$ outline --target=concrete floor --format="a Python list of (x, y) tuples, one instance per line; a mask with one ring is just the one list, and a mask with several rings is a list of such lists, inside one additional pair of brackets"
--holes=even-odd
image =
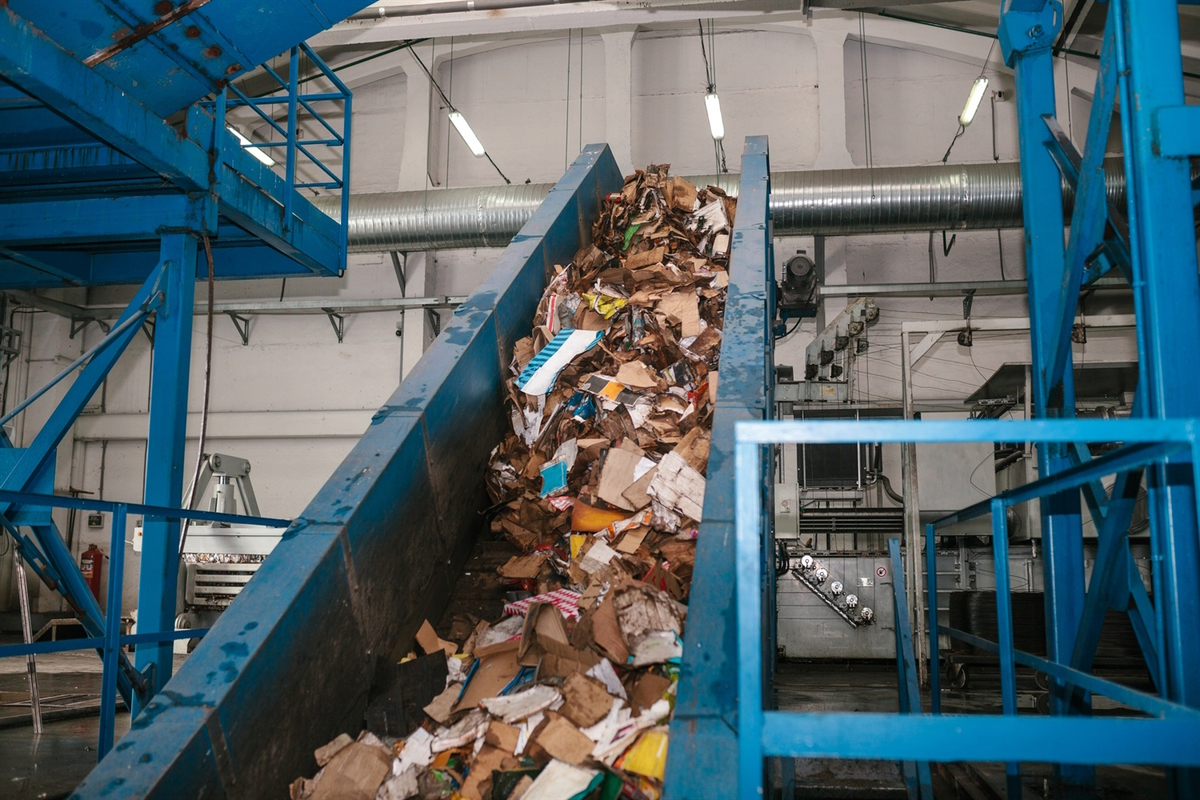
[[(776, 697), (781, 710), (824, 712), (898, 712), (897, 675), (892, 664), (782, 662), (776, 668)], [(843, 798), (894, 798), (908, 797), (897, 762), (812, 759), (795, 762), (795, 798), (833, 800)], [(934, 787), (937, 798), (1001, 798), (1005, 796), (1004, 764), (952, 764), (934, 768)], [(1098, 767), (1094, 797), (1112, 800), (1167, 797), (1166, 773), (1159, 767)], [(942, 702), (944, 713), (1000, 714), (999, 680), (994, 670), (978, 669), (968, 692), (944, 688)], [(1052, 783), (1052, 767), (1048, 764), (1021, 764), (1025, 798), (1055, 798)], [(1043, 693), (1030, 676), (1018, 676), (1018, 704), (1024, 713), (1034, 712)], [(1112, 703), (1097, 703), (1097, 708), (1115, 709)], [(1122, 713), (1110, 710), (1099, 713)]]
[[(0, 798), (42, 798), (49, 800), (68, 796), (96, 764), (99, 720), (98, 712), (101, 683), (101, 661), (93, 651), (48, 654), (36, 658), (44, 719), (44, 734), (34, 737), (30, 721), (29, 692), (25, 660), (21, 658), (0, 659)], [(129, 714), (122, 707), (116, 714), (115, 731), (117, 741), (129, 728)], [(176, 669), (187, 657), (176, 656)]]
[[(17, 717), (28, 717), (28, 687), (24, 659), (0, 659), (0, 798), (65, 798), (95, 765), (99, 715), (92, 711), (99, 703), (101, 664), (94, 652), (76, 652), (40, 656), (37, 664), (46, 715), (88, 714), (46, 723), (43, 735), (35, 738), (28, 723), (19, 724)], [(782, 662), (777, 669), (777, 698), (781, 709), (812, 712), (855, 711), (894, 712), (898, 709), (895, 668), (888, 664)], [(813, 758), (796, 763), (796, 798), (897, 798), (906, 796), (900, 771), (894, 762), (857, 762)], [(981, 764), (945, 766), (935, 778), (938, 798), (1003, 797), (1004, 765)], [(1099, 771), (1097, 796), (1114, 800), (1165, 796), (1164, 771), (1151, 768), (1107, 768)], [(972, 681), (970, 693), (947, 690), (943, 698), (944, 709), (951, 713), (999, 713), (999, 686), (984, 673)], [(1049, 765), (1023, 765), (1026, 798), (1049, 797)], [(1034, 707), (1038, 690), (1031, 680), (1019, 686), (1023, 709)], [(116, 716), (117, 739), (129, 729), (129, 715), (122, 709)], [(187, 658), (176, 656), (176, 668)]]

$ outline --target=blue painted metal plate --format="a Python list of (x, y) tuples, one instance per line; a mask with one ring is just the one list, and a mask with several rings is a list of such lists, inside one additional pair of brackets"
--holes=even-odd
[[(369, 5), (369, 0), (280, 0), (252, 3), (241, 0), (213, 0), (94, 66), (97, 71), (163, 118), (218, 90), (226, 82)], [(68, 3), (39, 0), (8, 0), (7, 7), (81, 60), (108, 48), (183, 2), (150, 2), (128, 3), (115, 0), (72, 0)]]
[[(10, 521), (18, 527), (41, 526), (52, 525), (51, 508), (20, 506), (16, 512), (10, 515)], [(35, 476), (28, 491), (43, 494), (53, 494), (54, 470), (55, 460), (52, 456), (42, 471)], [(0, 448), (0, 486), (27, 450), (23, 448)]]

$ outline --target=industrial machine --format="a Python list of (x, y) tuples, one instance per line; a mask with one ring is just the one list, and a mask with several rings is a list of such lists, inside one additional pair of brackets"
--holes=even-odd
[[(209, 628), (241, 591), (282, 537), (286, 529), (215, 522), (198, 521), (186, 523), (182, 537), (177, 607), (180, 612), (175, 621), (175, 630)], [(248, 460), (223, 454), (212, 454), (204, 457), (194, 494), (185, 498), (184, 507), (195, 509), (212, 485), (213, 490), (209, 505), (209, 511), (231, 515), (244, 514), (255, 517), (262, 517), (250, 476), (251, 465)], [(175, 643), (175, 653), (187, 653), (198, 640), (180, 640)], [(134, 535), (135, 550), (140, 550), (142, 530), (137, 528)], [(242, 505), (239, 513), (239, 497)]]

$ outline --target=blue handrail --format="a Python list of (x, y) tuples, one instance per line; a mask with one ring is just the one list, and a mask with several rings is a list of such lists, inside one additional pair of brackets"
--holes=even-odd
[(43, 508), (64, 508), (112, 513), (112, 525), (109, 556), (110, 560), (107, 601), (104, 611), (104, 636), (82, 639), (0, 646), (0, 658), (93, 649), (98, 650), (103, 663), (97, 760), (103, 759), (114, 744), (117, 694), (118, 654), (122, 646), (164, 642), (202, 637), (209, 629), (198, 629), (142, 632), (121, 636), (120, 629), (127, 519), (130, 513), (152, 518), (171, 520), (187, 519), (232, 524), (285, 528), (291, 525), (291, 520), (162, 507), (150, 505), (4, 490), (0, 490), (0, 503)]
[[(736, 561), (739, 664), (738, 685), (738, 797), (762, 797), (764, 756), (882, 759), (917, 763), (963, 761), (1008, 763), (1009, 796), (1019, 796), (1019, 763), (1200, 765), (1200, 711), (1014, 648), (1008, 564), (1007, 508), (1024, 502), (1076, 490), (1105, 475), (1173, 460), (1191, 460), (1191, 483), (1200, 487), (1200, 429), (1195, 420), (1069, 420), (928, 422), (908, 421), (824, 422), (782, 421), (736, 423)], [(1115, 449), (1071, 468), (1007, 492), (926, 526), (932, 714), (923, 713), (909, 683), (913, 667), (906, 663), (898, 666), (909, 714), (783, 712), (763, 709), (764, 612), (761, 590), (772, 535), (762, 521), (761, 483), (770, 464), (763, 456), (766, 444), (955, 443), (998, 441), (1069, 445), (1080, 443), (1120, 443)], [(1000, 641), (992, 643), (937, 624), (934, 534), (939, 528), (986, 514), (993, 519)], [(999, 715), (942, 715), (937, 672), (938, 635), (944, 633), (983, 647), (1001, 656), (1003, 713)], [(1043, 672), (1060, 684), (1111, 697), (1144, 713), (1145, 717), (1017, 716), (1014, 667), (1019, 663)], [(906, 619), (898, 541), (892, 540), (898, 627)], [(1174, 532), (1151, 526), (1157, 552), (1171, 553)], [(1160, 625), (1154, 636), (1160, 654), (1166, 633)]]

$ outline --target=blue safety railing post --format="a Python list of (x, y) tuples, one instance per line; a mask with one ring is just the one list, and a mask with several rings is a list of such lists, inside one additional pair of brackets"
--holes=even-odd
[(762, 583), (761, 476), (760, 445), (738, 442), (735, 446), (735, 509), (736, 579), (735, 586), (738, 628), (738, 759), (738, 798), (761, 798), (763, 790), (763, 750), (762, 733), (763, 711), (763, 624), (761, 587)]
[[(914, 654), (912, 626), (910, 621), (903, 561), (899, 538), (889, 538), (888, 546), (893, 578), (893, 600), (900, 713), (906, 715), (918, 715), (922, 714), (918, 677)], [(902, 765), (910, 797), (933, 799), (929, 761), (904, 761)]]
[(297, 147), (297, 101), (298, 89), (299, 49), (295, 47), (290, 49), (288, 87), (288, 120), (285, 174), (286, 189), (284, 199), (283, 229), (286, 233), (291, 230), (293, 197), (295, 192)]
[[(1006, 506), (1000, 498), (991, 501), (992, 533), (995, 569), (999, 656), (1001, 677), (1002, 708), (1004, 715), (1017, 715), (1015, 644), (1012, 613)], [(1006, 767), (1007, 795), (1012, 800), (1020, 800), (1022, 795), (1019, 763), (1007, 762)]]
[(352, 95), (347, 91), (344, 101), (344, 113), (342, 155), (342, 182), (339, 188), (341, 193), (340, 202), (341, 215), (340, 220), (340, 241), (344, 259), (348, 251), (349, 203), (350, 194), (352, 113)]
[[(161, 250), (166, 272), (165, 300), (158, 313), (153, 351), (144, 497), (146, 504), (177, 508), (182, 502), (187, 404), (197, 263), (197, 241), (187, 234), (170, 234), (162, 237)], [(139, 629), (149, 631), (174, 630), (179, 559), (179, 521), (146, 518), (138, 594)], [(170, 642), (161, 642), (136, 648), (135, 664), (149, 680), (148, 690), (134, 700), (133, 713), (138, 714), (145, 703), (169, 680), (173, 667), (173, 648)]]
[(127, 526), (127, 507), (120, 503), (113, 512), (110, 551), (107, 602), (105, 609), (105, 627), (99, 733), (97, 761), (102, 760), (113, 746), (115, 734), (117, 664), (120, 647), (120, 631), (126, 530)]
[(938, 623), (937, 578), (935, 539), (935, 530), (933, 524), (927, 524), (925, 528), (927, 605), (929, 640), (929, 673), (931, 697), (931, 712), (936, 715), (941, 713), (940, 682), (940, 660)]

